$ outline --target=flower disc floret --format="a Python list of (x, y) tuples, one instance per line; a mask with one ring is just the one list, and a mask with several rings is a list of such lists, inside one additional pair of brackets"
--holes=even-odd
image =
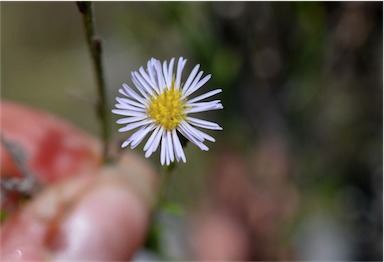
[(180, 91), (175, 89), (173, 85), (171, 89), (165, 88), (164, 92), (158, 96), (152, 96), (149, 108), (148, 108), (147, 112), (150, 118), (154, 120), (159, 125), (170, 131), (176, 128), (179, 123), (186, 118), (185, 107), (185, 101), (180, 100), (182, 95)]

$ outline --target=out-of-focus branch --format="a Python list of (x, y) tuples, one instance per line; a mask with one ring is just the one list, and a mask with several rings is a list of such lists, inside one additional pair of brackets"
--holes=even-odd
[(31, 172), (26, 165), (26, 161), (25, 156), (21, 150), (15, 144), (8, 140), (2, 135), (0, 135), (1, 144), (5, 150), (10, 156), (19, 171), (22, 175), (22, 177), (10, 177), (2, 178), (0, 183), (1, 193), (1, 200), (3, 200), (6, 193), (9, 192), (17, 192), (25, 196), (32, 196), (42, 188), (42, 185)]

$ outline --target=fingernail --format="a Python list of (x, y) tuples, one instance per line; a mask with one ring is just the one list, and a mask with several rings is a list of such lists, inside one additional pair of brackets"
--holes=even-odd
[(129, 260), (143, 241), (148, 218), (148, 208), (143, 206), (143, 202), (138, 200), (136, 196), (123, 186), (113, 184), (111, 185), (103, 185), (97, 186), (85, 195), (62, 222), (59, 228), (50, 241), (49, 246), (49, 252), (53, 260)]

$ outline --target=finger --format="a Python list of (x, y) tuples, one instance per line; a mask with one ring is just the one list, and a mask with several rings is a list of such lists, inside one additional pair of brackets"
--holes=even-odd
[(3, 227), (2, 232), (2, 260), (69, 260), (123, 260), (130, 259), (143, 242), (146, 231), (155, 184), (153, 171), (143, 162), (138, 161), (130, 156), (124, 158), (118, 166), (103, 169), (99, 174), (90, 174), (55, 185), (41, 194)]

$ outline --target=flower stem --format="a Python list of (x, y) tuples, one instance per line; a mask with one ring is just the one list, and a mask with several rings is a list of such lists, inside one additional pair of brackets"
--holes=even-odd
[(162, 174), (160, 180), (160, 188), (158, 194), (157, 202), (155, 204), (154, 211), (151, 217), (151, 221), (150, 226), (148, 230), (148, 235), (146, 241), (144, 245), (146, 248), (155, 252), (164, 260), (169, 260), (169, 259), (162, 249), (161, 240), (161, 236), (163, 233), (163, 227), (159, 219), (159, 215), (163, 212), (163, 208), (167, 205), (167, 195), (170, 185), (172, 178), (173, 171), (177, 164), (173, 163), (169, 166), (164, 166)]
[(96, 105), (96, 111), (101, 123), (101, 133), (103, 145), (103, 160), (105, 164), (111, 162), (108, 152), (108, 144), (110, 135), (109, 122), (109, 111), (103, 66), (102, 59), (102, 41), (101, 37), (96, 34), (95, 21), (92, 2), (85, 2), (81, 1), (76, 3), (82, 16), (86, 39), (89, 50), (92, 58), (93, 66), (95, 74), (97, 86), (98, 98)]
[(173, 162), (171, 165), (163, 167), (163, 173), (161, 177), (160, 186), (156, 208), (159, 210), (161, 210), (161, 209), (165, 203), (166, 203), (168, 190), (169, 190), (173, 172), (174, 168), (175, 170), (176, 164)]

